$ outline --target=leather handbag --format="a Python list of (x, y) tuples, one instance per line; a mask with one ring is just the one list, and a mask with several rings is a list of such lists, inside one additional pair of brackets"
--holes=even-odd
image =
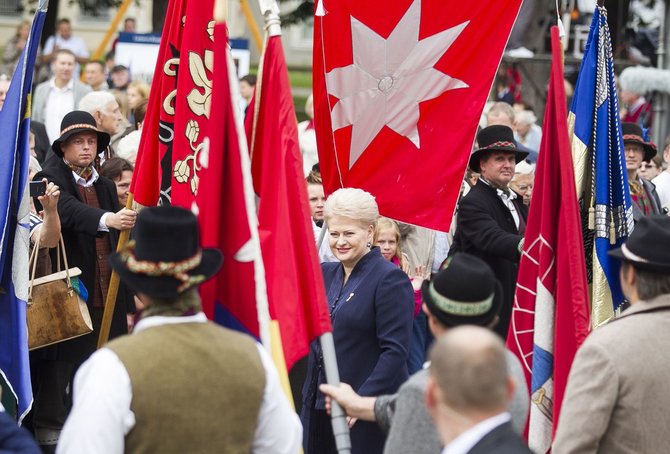
[[(77, 277), (82, 271), (78, 268), (69, 268), (63, 239), (61, 235), (57, 251), (58, 272), (36, 279), (35, 274), (40, 240), (38, 234), (35, 244), (30, 256), (31, 277), (30, 281), (27, 307), (28, 345), (31, 350), (51, 345), (81, 336), (93, 332), (93, 327), (90, 315), (86, 304), (80, 295), (87, 293)], [(65, 269), (61, 272), (61, 250)]]

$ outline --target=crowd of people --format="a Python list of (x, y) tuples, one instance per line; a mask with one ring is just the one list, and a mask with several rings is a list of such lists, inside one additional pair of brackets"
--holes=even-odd
[[(153, 207), (138, 212), (126, 205), (151, 87), (133, 79), (128, 67), (91, 59), (82, 40), (73, 35), (70, 21), (62, 18), (41, 52), (43, 80), (35, 86), (32, 106), (30, 179), (45, 182), (45, 193), (32, 200), (30, 222), (31, 247), (37, 249), (38, 276), (52, 273), (58, 263), (54, 248), (62, 234), (70, 266), (81, 268), (93, 333), (30, 352), (34, 404), (21, 429), (0, 411), (0, 448), (16, 452), (223, 452), (296, 453), (318, 454), (337, 452), (330, 415), (334, 400), (346, 411), (353, 453), (529, 453), (523, 437), (530, 405), (529, 387), (520, 360), (505, 348), (533, 186), (542, 133), (533, 108), (510, 96), (507, 85), (495, 85), (477, 134), (450, 231), (439, 232), (381, 217), (374, 196), (360, 189), (342, 188), (325, 197), (318, 163), (311, 96), (304, 109), (309, 118), (298, 127), (313, 233), (322, 269), (341, 385), (327, 385), (322, 347), (315, 341), (291, 374), (295, 410), (283, 392), (277, 371), (264, 349), (248, 337), (207, 322), (200, 304), (197, 287), (217, 272), (223, 260), (220, 250), (200, 248), (197, 221), (191, 212), (175, 207)], [(578, 353), (571, 374), (556, 437), (555, 452), (661, 452), (667, 443), (663, 393), (666, 363), (654, 353), (664, 347), (666, 310), (670, 305), (670, 249), (658, 246), (670, 241), (670, 137), (660, 154), (647, 135), (648, 108), (644, 96), (623, 90), (622, 128), (627, 174), (636, 229), (614, 256), (622, 261), (621, 282), (631, 307), (616, 321), (592, 334)], [(96, 351), (112, 269), (122, 277), (111, 324), (110, 343)], [(2, 63), (10, 75), (25, 41), (28, 24), (22, 23), (8, 44)], [(243, 113), (254, 92), (255, 76), (240, 79)], [(116, 254), (120, 232), (132, 231), (133, 241)], [(9, 84), (9, 76), (0, 76), (0, 108)], [(134, 20), (127, 19), (124, 28), (134, 30)]]

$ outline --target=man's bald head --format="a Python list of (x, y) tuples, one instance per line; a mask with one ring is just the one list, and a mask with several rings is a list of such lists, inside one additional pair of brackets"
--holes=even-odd
[(510, 381), (505, 356), (505, 348), (499, 337), (489, 330), (474, 326), (462, 326), (450, 330), (436, 341), (430, 355), (431, 362), (430, 373), (440, 391), (442, 403), (464, 416), (485, 413), (494, 414), (505, 411), (511, 395)]

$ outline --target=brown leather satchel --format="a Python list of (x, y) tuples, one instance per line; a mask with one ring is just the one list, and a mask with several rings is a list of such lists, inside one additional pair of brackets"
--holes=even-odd
[[(33, 249), (30, 256), (31, 278), (30, 282), (27, 309), (28, 341), (29, 350), (40, 348), (87, 334), (93, 331), (92, 321), (86, 304), (73, 287), (72, 278), (81, 274), (81, 270), (76, 267), (69, 269), (62, 235), (58, 247), (58, 272), (36, 279), (35, 274), (40, 240), (38, 235)], [(61, 271), (61, 265), (60, 254), (62, 250), (65, 271)]]

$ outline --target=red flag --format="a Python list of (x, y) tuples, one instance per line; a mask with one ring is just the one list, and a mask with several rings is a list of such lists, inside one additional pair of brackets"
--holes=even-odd
[(249, 137), (253, 180), (260, 199), (258, 212), (261, 247), (266, 274), (271, 319), (279, 322), (286, 363), (289, 370), (295, 361), (307, 354), (309, 341), (331, 329), (322, 277), (313, 236), (301, 157), (298, 142), (297, 124), (282, 45), (280, 36), (270, 36), (259, 68), (262, 68), (252, 106), (253, 112), (252, 130), (246, 130)]
[(197, 193), (200, 175), (199, 155), (206, 146), (203, 142), (211, 107), (214, 34), (213, 19), (214, 0), (199, 0), (187, 2), (184, 20), (184, 31), (181, 45), (182, 53), (180, 59), (177, 86), (177, 108), (175, 113), (172, 164), (171, 204), (190, 209)]
[(536, 171), (535, 182), (520, 264), (511, 324), (507, 342), (508, 348), (518, 356), (524, 365), (532, 396), (528, 432), (529, 446), (535, 452), (544, 453), (549, 451), (558, 419), (569, 372), (576, 351), (587, 335), (589, 327), (587, 282), (581, 226), (567, 122), (567, 112), (562, 63), (562, 52), (558, 30), (555, 25), (552, 29), (552, 65), (543, 126), (543, 134)]
[(169, 202), (169, 193), (171, 173), (171, 154), (174, 131), (174, 116), (176, 104), (177, 71), (179, 67), (181, 43), (183, 34), (182, 18), (185, 10), (186, 0), (170, 0), (167, 11), (149, 99), (153, 101), (148, 104), (132, 181), (130, 188), (136, 202), (145, 206), (157, 205), (162, 190), (163, 202)]
[(520, 7), (521, 0), (486, 2), (448, 0), (400, 0), (392, 1), (319, 0), (315, 17), (313, 69), (315, 120), (321, 172), (327, 194), (341, 187), (359, 187), (375, 195), (382, 214), (395, 219), (443, 231), (448, 230), (479, 120), (511, 29)]
[[(255, 209), (250, 178), (250, 166), (243, 128), (236, 123), (227, 56), (227, 35), (225, 23), (215, 25), (215, 56), (212, 86), (212, 101), (207, 133), (210, 144), (200, 157), (201, 175), (200, 186), (196, 199), (199, 210), (199, 217), (203, 247), (219, 247), (224, 255), (223, 266), (215, 278), (203, 284), (200, 289), (203, 309), (207, 316), (218, 323), (250, 334), (258, 338), (263, 337), (259, 328), (259, 312), (257, 308), (258, 301), (267, 304), (263, 276), (259, 275), (258, 283), (261, 287), (257, 295), (256, 265), (262, 267), (257, 234), (253, 231), (256, 227)], [(261, 316), (268, 320), (266, 307)]]

